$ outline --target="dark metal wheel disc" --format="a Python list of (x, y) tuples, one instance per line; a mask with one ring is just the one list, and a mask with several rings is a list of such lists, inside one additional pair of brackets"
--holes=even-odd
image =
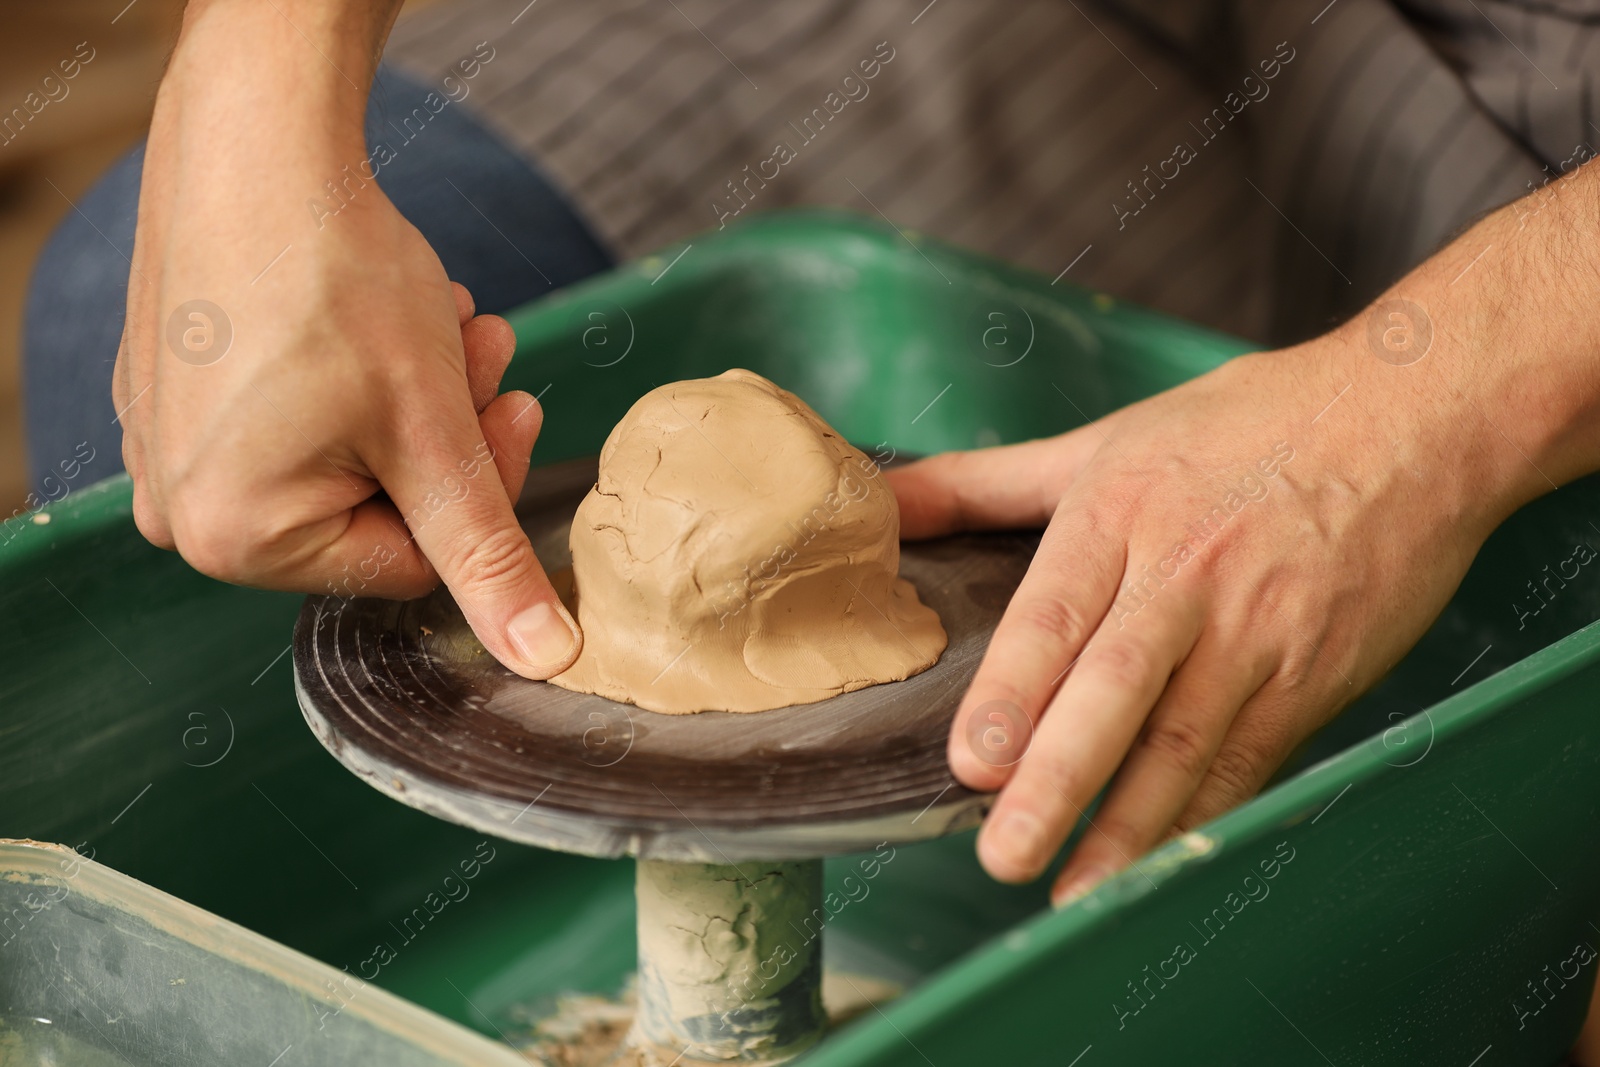
[[(478, 643), (446, 589), (410, 602), (310, 596), (297, 621), (293, 643), (296, 686), (301, 708), (317, 737), (347, 768), (396, 799), (441, 817), (511, 840), (590, 855), (732, 863), (747, 859), (791, 859), (870, 849), (882, 842), (931, 838), (976, 824), (989, 798), (956, 784), (945, 761), (947, 732), (956, 707), (1038, 542), (1037, 536), (977, 535), (904, 545), (901, 572), (939, 614), (951, 641), (937, 665), (914, 677), (799, 706), (751, 714), (667, 715), (521, 678), (499, 664)], [(535, 470), (517, 511), (541, 559), (551, 570), (568, 564), (567, 535), (574, 509), (595, 480), (596, 460), (591, 459)]]

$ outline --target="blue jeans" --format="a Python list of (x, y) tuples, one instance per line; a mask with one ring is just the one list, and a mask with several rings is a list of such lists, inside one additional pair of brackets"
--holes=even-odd
[[(115, 165), (77, 204), (51, 238), (37, 262), (27, 298), (23, 339), (24, 396), (30, 479), (35, 491), (50, 498), (45, 479), (92, 452), (93, 458), (74, 474), (73, 489), (122, 471), (121, 430), (112, 401), (112, 371), (122, 331), (144, 151), (142, 144)], [(378, 182), (395, 206), (430, 242), (451, 278), (468, 287), (480, 312), (501, 312), (612, 266), (612, 256), (550, 183), (457, 105), (446, 106), (378, 172)], [(388, 117), (409, 115), (432, 88), (383, 69), (368, 104), (367, 139), (398, 143)], [(533, 254), (549, 281), (530, 265), (518, 248)]]

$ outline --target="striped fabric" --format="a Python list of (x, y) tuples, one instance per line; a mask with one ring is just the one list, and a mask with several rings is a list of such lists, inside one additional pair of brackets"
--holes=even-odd
[(789, 0), (461, 0), (429, 6), (397, 26), (387, 58), (413, 74), (442, 84), (452, 64), (486, 41), (494, 50), (462, 102), (561, 185), (616, 252), (626, 258), (772, 208), (814, 203), (848, 208), (1271, 345), (1303, 339), (1346, 317), (1467, 222), (1593, 154), (1592, 75), (1600, 70), (1600, 51), (1591, 47), (1600, 4), (1565, 0), (1172, 0)]

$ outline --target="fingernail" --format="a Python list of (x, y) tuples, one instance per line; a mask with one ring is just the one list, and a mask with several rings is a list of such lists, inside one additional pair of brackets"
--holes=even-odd
[(1065, 908), (1088, 894), (1109, 876), (1110, 872), (1101, 865), (1093, 865), (1081, 871), (1052, 896), (1052, 905), (1057, 908)]
[(564, 611), (545, 601), (525, 610), (512, 619), (508, 628), (508, 635), (527, 665), (534, 668), (540, 668), (564, 662), (578, 643), (578, 629)]
[(1046, 829), (1041, 820), (1026, 811), (1014, 811), (1006, 814), (994, 828), (990, 840), (990, 853), (1008, 865), (1033, 875), (1042, 864), (1042, 853), (1045, 847)]

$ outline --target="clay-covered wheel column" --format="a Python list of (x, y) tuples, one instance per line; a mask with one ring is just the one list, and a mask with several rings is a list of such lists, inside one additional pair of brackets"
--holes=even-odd
[(822, 861), (747, 862), (732, 866), (644, 860), (637, 863), (638, 945), (637, 1009), (628, 1043), (661, 1063), (781, 1063), (804, 1051), (823, 1037), (827, 1021), (821, 998), (821, 985)]

